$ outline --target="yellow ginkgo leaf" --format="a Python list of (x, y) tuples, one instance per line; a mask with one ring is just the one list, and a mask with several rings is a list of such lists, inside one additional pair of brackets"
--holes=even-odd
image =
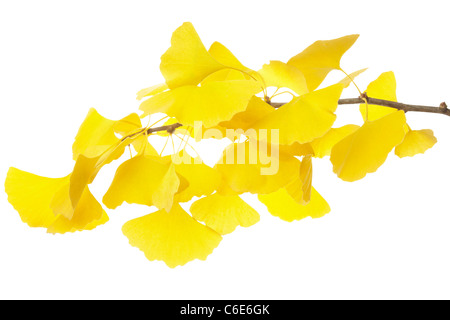
[(354, 132), (360, 127), (356, 125), (350, 124), (342, 127), (336, 128), (332, 128), (323, 136), (314, 140), (310, 143), (314, 151), (314, 156), (320, 158), (327, 156), (329, 156), (334, 145), (338, 142)]
[(147, 88), (141, 89), (138, 93), (137, 91), (137, 95), (136, 99), (138, 100), (141, 100), (142, 98), (151, 96), (162, 92), (168, 89), (168, 87), (166, 83), (161, 83), (163, 84), (158, 84)]
[(219, 122), (221, 126), (227, 129), (239, 129), (246, 130), (252, 126), (252, 124), (256, 122), (266, 116), (276, 111), (276, 110), (262, 99), (258, 97), (253, 96), (249, 102), (245, 110), (241, 112), (237, 113), (228, 121)]
[(336, 118), (335, 111), (337, 107), (339, 98), (343, 89), (343, 84), (336, 84), (320, 90), (308, 93), (292, 100), (292, 101), (281, 107), (275, 112), (269, 114), (252, 125), (255, 130), (265, 129), (270, 130), (272, 129), (279, 130), (279, 144), (290, 145), (295, 142), (302, 143), (306, 143), (324, 135), (332, 126)]
[(184, 264), (195, 259), (206, 260), (207, 256), (217, 247), (222, 238), (218, 233), (196, 221), (176, 203), (168, 214), (165, 210), (161, 210), (125, 223), (122, 229), (124, 235), (128, 238), (131, 245), (138, 248), (145, 253), (146, 257), (150, 260), (159, 260), (163, 261), (171, 268)]
[(247, 80), (250, 78), (246, 76), (240, 71), (239, 71), (232, 69), (222, 69), (218, 71), (211, 74), (204, 79), (201, 83), (202, 86), (210, 82), (220, 81), (241, 80)]
[(48, 228), (54, 221), (57, 218), (49, 206), (56, 192), (69, 183), (69, 176), (62, 178), (49, 178), (36, 175), (11, 167), (8, 172), (5, 183), (5, 190), (8, 196), (8, 200), (18, 212), (23, 222), (27, 223), (31, 227), (41, 227)]
[(55, 215), (62, 215), (68, 219), (72, 219), (74, 212), (74, 208), (70, 196), (70, 177), (69, 175), (68, 183), (64, 184), (60, 189), (56, 191), (49, 205), (49, 206)]
[[(80, 155), (84, 156), (83, 163), (88, 159), (92, 162), (98, 161), (94, 165), (96, 169), (92, 172), (93, 174), (90, 183), (103, 165), (107, 164), (114, 160), (118, 159), (123, 153), (126, 146), (139, 137), (135, 133), (139, 131), (141, 124), (139, 116), (134, 113), (118, 121), (109, 120), (101, 116), (95, 109), (91, 109), (81, 126), (75, 139), (73, 146), (73, 157), (76, 161)], [(116, 137), (114, 133), (119, 133), (124, 137), (122, 140)], [(81, 187), (78, 192), (81, 193), (84, 187)], [(130, 138), (126, 137), (131, 134)]]
[(87, 160), (89, 164), (93, 164), (95, 161), (95, 165), (91, 167), (92, 169), (92, 173), (90, 178), (89, 183), (92, 183), (98, 173), (103, 166), (115, 160), (119, 159), (124, 152), (126, 147), (133, 144), (136, 141), (141, 139), (143, 135), (133, 135), (135, 136), (123, 138), (118, 144), (111, 146), (103, 153), (98, 157)]
[(141, 119), (140, 118), (136, 113), (133, 113), (122, 119), (115, 122), (113, 126), (114, 131), (119, 134), (123, 137), (128, 135), (129, 134), (140, 131), (142, 127)]
[(243, 143), (235, 143), (227, 147), (222, 158), (216, 166), (217, 170), (222, 174), (223, 178), (230, 188), (239, 194), (246, 192), (261, 194), (273, 192), (285, 185), (292, 180), (299, 171), (300, 165), (300, 161), (293, 156), (282, 152), (276, 154), (274, 149), (267, 150), (267, 154), (255, 143), (248, 141)]
[(293, 199), (299, 204), (303, 205), (307, 204), (304, 199), (303, 194), (303, 183), (298, 174), (291, 182), (284, 186), (284, 188), (286, 191), (291, 197)]
[(333, 170), (342, 180), (349, 181), (355, 181), (361, 179), (368, 173), (375, 172), (385, 161), (388, 155), (393, 148), (402, 142), (405, 135), (404, 128), (406, 121), (404, 112), (400, 110), (396, 112), (374, 121), (368, 121), (353, 133), (349, 135), (336, 144), (332, 149), (330, 159), (333, 165)]
[(288, 64), (298, 68), (304, 75), (308, 85), (309, 91), (315, 90), (322, 82), (330, 71), (337, 69), (340, 70), (340, 61), (344, 53), (352, 46), (359, 36), (359, 35), (354, 34), (331, 40), (320, 40), (315, 42), (303, 51), (289, 60)]
[(235, 57), (232, 52), (219, 42), (214, 42), (208, 51), (214, 59), (223, 65), (228, 67), (226, 69), (222, 69), (215, 72), (206, 77), (202, 82), (202, 85), (212, 81), (242, 80), (247, 80), (251, 79), (251, 75), (254, 71), (246, 67)]
[(292, 198), (285, 188), (282, 188), (273, 193), (265, 195), (258, 195), (258, 199), (264, 204), (265, 204), (269, 212), (273, 215), (283, 220), (290, 222), (303, 219), (307, 217), (315, 218), (319, 218), (330, 212), (330, 207), (323, 197), (312, 187), (311, 198), (309, 203), (305, 205), (300, 204)]
[[(370, 83), (365, 92), (367, 93), (368, 97), (392, 101), (397, 101), (396, 90), (396, 81), (394, 73), (392, 71), (382, 73), (377, 79)], [(397, 109), (382, 106), (374, 105), (368, 105), (368, 120), (372, 121), (380, 118), (397, 111)], [(364, 119), (366, 119), (366, 105), (361, 103), (360, 107), (360, 111)]]
[(84, 155), (80, 155), (77, 160), (72, 173), (70, 177), (70, 183), (69, 192), (72, 205), (74, 210), (77, 206), (78, 202), (84, 192), (87, 185), (91, 183), (93, 179), (92, 177), (96, 170), (96, 166), (98, 162), (99, 157), (91, 158), (85, 157)]
[(217, 61), (223, 65), (247, 72), (252, 72), (252, 70), (244, 66), (234, 55), (231, 51), (222, 44), (216, 41), (211, 46), (208, 51), (213, 58)]
[(312, 155), (308, 155), (304, 156), (300, 166), (299, 174), (290, 182), (284, 187), (289, 195), (295, 200), (298, 204), (305, 205), (309, 203), (311, 198), (312, 182)]
[(295, 156), (299, 156), (299, 157), (307, 155), (314, 155), (314, 150), (312, 147), (311, 143), (307, 143), (301, 144), (296, 142), (290, 145), (281, 145), (280, 144), (279, 149), (281, 152)]
[(311, 199), (312, 179), (312, 175), (313, 171), (312, 166), (312, 155), (307, 155), (303, 157), (300, 168), (300, 179), (302, 182), (302, 186), (303, 200), (305, 204), (309, 203), (310, 199)]
[(408, 130), (402, 143), (395, 147), (395, 154), (400, 158), (409, 156), (410, 157), (420, 153), (424, 153), (424, 152), (432, 147), (437, 141), (436, 137), (434, 135), (432, 130), (426, 129), (421, 130)]
[[(276, 110), (269, 104), (259, 97), (253, 96), (250, 100), (245, 110), (237, 113), (229, 120), (220, 122), (219, 125), (209, 128), (202, 127), (202, 132), (207, 132), (206, 130), (210, 129), (219, 130), (220, 132), (220, 138), (225, 137), (229, 138), (233, 142), (239, 139), (242, 134), (246, 134), (248, 129), (252, 130), (252, 124), (273, 112)], [(192, 131), (192, 137), (199, 141), (199, 137), (195, 135), (195, 131)], [(255, 131), (254, 139), (259, 135)], [(212, 135), (213, 139), (218, 137)], [(205, 134), (203, 138), (207, 137)]]
[(172, 204), (174, 194), (178, 191), (179, 185), (179, 179), (174, 171), (174, 167), (169, 164), (161, 158), (144, 155), (140, 155), (126, 161), (120, 165), (116, 172), (115, 176), (111, 185), (103, 198), (103, 202), (108, 208), (113, 209), (119, 206), (124, 202), (152, 206), (152, 205), (169, 208)]
[[(60, 189), (56, 191), (49, 205), (54, 214), (58, 217), (48, 228), (48, 232), (53, 233), (61, 233), (85, 230), (90, 230), (101, 224), (107, 222), (108, 218), (102, 207), (91, 193), (88, 186), (91, 175), (89, 160), (85, 167), (89, 168), (84, 172), (80, 165), (81, 159), (90, 159), (80, 155), (75, 166), (74, 170), (69, 177), (68, 183), (64, 184)], [(87, 224), (91, 226), (86, 229)], [(76, 179), (73, 177), (79, 177)]]
[[(73, 170), (70, 176), (70, 185), (67, 187), (70, 198), (72, 210), (68, 211), (64, 214), (66, 218), (71, 219), (72, 215), (76, 208), (81, 197), (85, 191), (88, 184), (92, 183), (101, 168), (106, 164), (120, 157), (123, 153), (126, 146), (134, 140), (130, 138), (121, 140), (118, 144), (111, 146), (104, 152), (100, 155), (95, 157), (86, 157), (81, 154), (78, 157)], [(58, 212), (58, 209), (68, 210), (67, 202), (63, 202), (59, 200), (52, 201), (52, 208)], [(63, 190), (57, 194), (64, 198), (66, 190)]]
[[(101, 206), (92, 195), (87, 187), (86, 187), (80, 200), (74, 212), (70, 201), (69, 192), (70, 175), (63, 178), (50, 178), (38, 176), (15, 168), (9, 169), (5, 183), (5, 189), (8, 196), (8, 200), (19, 213), (21, 219), (31, 227), (39, 227), (48, 228), (48, 232), (53, 233), (60, 233), (71, 232), (79, 230), (90, 230), (99, 225), (107, 222), (108, 218)], [(60, 204), (58, 212), (53, 211), (53, 202)]]
[(265, 85), (280, 88), (284, 87), (292, 90), (299, 95), (302, 95), (309, 92), (306, 81), (305, 77), (302, 72), (297, 68), (291, 65), (278, 61), (273, 60), (268, 64), (263, 65), (262, 69), (258, 71), (264, 80)]
[(179, 190), (180, 184), (180, 180), (175, 170), (175, 164), (170, 164), (168, 169), (164, 175), (161, 182), (157, 188), (152, 195), (152, 202), (157, 208), (166, 210), (168, 213), (171, 209), (173, 204), (173, 200), (175, 193)]
[(136, 139), (133, 140), (132, 144), (135, 150), (138, 154), (143, 154), (151, 156), (158, 156), (159, 154), (156, 150), (150, 143), (148, 140), (148, 136), (144, 135), (142, 135)]
[(232, 196), (239, 195), (239, 193), (235, 191), (231, 188), (223, 177), (222, 175), (221, 180), (221, 181), (218, 188), (216, 193), (223, 196)]
[(212, 127), (223, 121), (231, 119), (234, 114), (245, 110), (252, 96), (261, 90), (260, 86), (255, 80), (234, 80), (230, 81), (225, 81), (209, 82), (200, 87), (192, 86), (185, 86), (161, 93), (148, 99), (141, 104), (140, 109), (144, 112), (143, 116), (159, 112), (164, 113), (179, 120), (184, 125), (189, 125), (194, 126), (194, 121), (201, 121), (205, 127)]
[(99, 220), (95, 220), (89, 223), (81, 229), (75, 230), (76, 231), (87, 231), (95, 229), (95, 228), (108, 222), (109, 221), (109, 217), (105, 211), (103, 211), (103, 213)]
[(196, 201), (191, 205), (190, 210), (194, 219), (204, 222), (206, 225), (220, 234), (224, 235), (233, 232), (237, 226), (248, 227), (253, 225), (258, 222), (260, 218), (258, 212), (257, 212), (237, 195), (227, 196), (221, 195), (217, 193), (203, 198)]
[(221, 182), (221, 175), (217, 170), (204, 164), (200, 158), (193, 158), (184, 151), (182, 151), (176, 155), (177, 159), (183, 160), (179, 162), (174, 159), (176, 172), (188, 181), (188, 185), (186, 189), (176, 194), (175, 199), (176, 202), (186, 202), (190, 200), (195, 196), (199, 197), (205, 195), (210, 195), (218, 188)]
[(106, 151), (105, 150), (110, 146), (119, 142), (119, 139), (115, 136), (113, 127), (116, 121), (110, 120), (100, 115), (95, 109), (91, 108), (88, 114), (79, 129), (72, 147), (73, 153), (73, 159), (76, 160), (79, 155), (83, 154), (88, 157), (95, 157)]
[(59, 215), (53, 223), (48, 228), (47, 232), (52, 233), (62, 233), (79, 231), (84, 230), (90, 230), (101, 224), (108, 222), (108, 217), (102, 207), (97, 201), (91, 193), (88, 187), (86, 186), (82, 195), (76, 207), (72, 217), (69, 219), (62, 215)]
[(167, 85), (171, 89), (187, 85), (196, 85), (202, 81), (208, 75), (225, 67), (215, 60), (206, 49), (196, 31), (191, 23), (185, 22), (179, 28), (174, 31), (171, 41), (171, 47), (162, 55), (160, 67), (161, 72), (166, 80)]
[[(404, 141), (395, 148), (396, 155), (400, 157), (413, 156), (419, 153), (423, 153), (434, 145), (437, 141), (431, 130), (411, 130), (409, 126), (405, 125), (405, 136)], [(397, 101), (396, 90), (396, 80), (393, 72), (384, 72), (375, 80), (368, 85), (366, 92), (370, 98), (374, 98), (392, 101)], [(366, 113), (368, 109), (368, 120), (372, 121), (380, 118), (397, 111), (397, 109), (393, 108), (375, 105), (370, 105), (360, 104), (360, 111), (363, 117), (366, 118)]]

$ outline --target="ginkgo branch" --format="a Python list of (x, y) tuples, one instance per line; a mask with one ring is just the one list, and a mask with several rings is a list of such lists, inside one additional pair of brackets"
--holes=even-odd
[[(450, 116), (450, 111), (444, 101), (438, 107), (432, 106), (414, 105), (408, 104), (387, 100), (373, 98), (369, 97), (364, 93), (362, 97), (341, 99), (338, 102), (339, 105), (356, 104), (361, 104), (365, 103), (364, 99), (367, 99), (368, 104), (373, 105), (383, 106), (393, 108), (407, 112), (421, 112), (441, 114), (445, 115)], [(284, 105), (286, 103), (270, 103), (274, 108), (278, 108)]]
[(147, 129), (147, 133), (148, 135), (155, 132), (166, 131), (171, 134), (178, 128), (182, 126), (182, 124), (180, 123), (174, 123), (174, 124), (157, 127), (155, 127)]
[[(442, 102), (438, 107), (418, 105), (414, 105), (408, 104), (387, 100), (373, 98), (369, 97), (365, 94), (362, 95), (364, 97), (339, 99), (338, 102), (339, 105), (356, 104), (361, 104), (365, 103), (364, 98), (367, 99), (368, 104), (373, 105), (383, 106), (393, 108), (407, 112), (421, 112), (441, 114), (445, 115), (450, 116), (450, 110), (445, 102)], [(155, 132), (166, 131), (169, 133), (173, 133), (177, 129), (183, 125), (180, 123), (174, 123), (174, 124), (151, 128), (147, 129), (147, 135)], [(282, 102), (279, 103), (271, 102), (270, 105), (275, 108), (279, 108), (286, 104)]]

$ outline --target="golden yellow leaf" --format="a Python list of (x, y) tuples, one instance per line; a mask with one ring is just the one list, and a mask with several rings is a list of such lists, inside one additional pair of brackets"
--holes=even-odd
[(201, 87), (202, 86), (210, 82), (222, 81), (241, 80), (247, 80), (250, 78), (245, 76), (246, 75), (241, 72), (233, 69), (222, 69), (220, 70), (215, 72), (206, 77), (201, 83)]
[(220, 122), (220, 126), (221, 126), (227, 129), (241, 129), (245, 130), (249, 129), (252, 125), (254, 123), (266, 116), (276, 111), (275, 109), (259, 97), (253, 96), (250, 100), (245, 110), (235, 114), (229, 121)]
[(191, 23), (185, 22), (179, 28), (174, 31), (171, 41), (171, 47), (165, 52), (161, 58), (160, 70), (164, 77), (169, 88), (172, 89), (182, 86), (189, 85), (196, 85), (202, 81), (208, 75), (225, 67), (218, 62), (209, 54)]
[(180, 180), (175, 170), (175, 166), (172, 162), (168, 168), (163, 177), (158, 187), (152, 195), (152, 202), (157, 208), (166, 210), (168, 212), (171, 210), (175, 193), (179, 190), (180, 184)]
[[(365, 92), (367, 93), (368, 97), (392, 101), (397, 101), (396, 92), (396, 81), (395, 76), (393, 72), (383, 72), (377, 79), (370, 83)], [(380, 118), (397, 111), (397, 109), (382, 106), (374, 105), (368, 105), (368, 120), (372, 121)], [(366, 105), (361, 103), (360, 108), (360, 112), (364, 119), (366, 119)]]
[[(110, 147), (103, 153), (98, 158), (92, 158), (88, 160), (91, 164), (94, 163), (92, 174), (88, 183), (92, 183), (98, 173), (103, 166), (111, 162), (120, 158), (128, 145), (132, 145), (135, 141), (139, 140), (143, 137), (140, 135), (136, 135), (136, 136), (124, 138), (117, 144)], [(96, 163), (95, 159), (97, 159)]]
[(247, 72), (252, 72), (252, 70), (244, 66), (234, 55), (231, 51), (222, 44), (216, 41), (211, 46), (208, 51), (213, 58), (220, 63), (225, 66), (230, 67)]
[(231, 189), (240, 194), (246, 192), (261, 194), (273, 192), (285, 185), (299, 173), (300, 161), (293, 156), (282, 152), (277, 155), (273, 150), (269, 149), (267, 153), (261, 151), (257, 144), (249, 141), (242, 143), (235, 143), (227, 147), (221, 160), (215, 167), (222, 175), (225, 181)]
[(311, 198), (312, 182), (312, 155), (309, 154), (303, 157), (300, 167), (298, 175), (295, 176), (294, 179), (285, 186), (284, 187), (289, 195), (295, 200), (298, 204), (305, 205), (309, 203)]
[(94, 158), (90, 158), (80, 155), (77, 160), (72, 173), (70, 177), (70, 183), (69, 192), (72, 205), (73, 209), (77, 207), (78, 202), (85, 190), (86, 186), (92, 182), (94, 173), (96, 170), (96, 165), (98, 162), (99, 157)]
[(314, 152), (314, 157), (322, 158), (330, 155), (332, 149), (335, 144), (357, 130), (359, 126), (351, 124), (342, 127), (336, 128), (332, 128), (323, 136), (314, 140), (310, 143)]
[(84, 230), (91, 230), (97, 226), (108, 221), (108, 217), (102, 207), (97, 201), (91, 193), (88, 187), (86, 186), (74, 211), (73, 215), (70, 220), (63, 215), (59, 215), (55, 220), (48, 228), (47, 233), (62, 233), (79, 231)]
[(52, 210), (54, 215), (61, 215), (70, 220), (73, 216), (74, 212), (74, 208), (71, 200), (69, 191), (70, 187), (70, 175), (68, 181), (68, 182), (62, 186), (59, 190), (56, 191), (49, 205), (50, 209)]
[(88, 157), (94, 157), (99, 155), (105, 151), (109, 146), (119, 142), (119, 139), (115, 136), (113, 127), (116, 122), (103, 117), (92, 107), (79, 129), (72, 147), (73, 153), (73, 159), (76, 160), (79, 155), (83, 154)]
[(324, 135), (332, 126), (336, 118), (335, 111), (337, 107), (339, 98), (343, 89), (343, 84), (336, 84), (317, 91), (311, 92), (294, 99), (280, 108), (254, 123), (251, 127), (257, 130), (264, 129), (270, 130), (273, 129), (279, 130), (279, 144), (290, 145), (295, 142), (301, 143), (306, 143)]
[(87, 231), (95, 229), (95, 228), (108, 222), (109, 220), (109, 216), (105, 213), (107, 212), (103, 211), (103, 214), (100, 219), (92, 221), (92, 222), (88, 224), (82, 229), (76, 231)]
[(133, 140), (132, 144), (135, 150), (139, 155), (143, 153), (146, 155), (153, 156), (159, 156), (159, 154), (155, 149), (150, 143), (148, 140), (148, 136), (144, 135), (141, 136)]
[(231, 188), (223, 177), (222, 175), (221, 177), (221, 181), (217, 190), (217, 194), (224, 196), (232, 196), (239, 195), (239, 193), (235, 191)]
[(140, 118), (136, 113), (133, 113), (122, 119), (115, 122), (113, 126), (114, 132), (118, 133), (123, 137), (128, 135), (129, 134), (139, 131), (142, 127), (141, 119)]
[[(69, 191), (70, 175), (62, 178), (50, 178), (39, 176), (14, 168), (9, 169), (5, 183), (5, 189), (8, 196), (8, 200), (18, 212), (22, 220), (31, 227), (40, 227), (47, 228), (49, 233), (59, 233), (72, 232), (78, 230), (90, 230), (94, 228), (98, 225), (106, 222), (108, 218), (101, 206), (95, 199), (86, 187), (74, 211), (72, 207), (69, 195)], [(56, 206), (59, 211), (51, 210)]]
[(69, 183), (69, 176), (62, 178), (49, 178), (36, 175), (11, 167), (8, 172), (5, 182), (5, 190), (8, 196), (8, 200), (18, 212), (23, 222), (27, 223), (31, 227), (41, 227), (48, 228), (52, 223), (57, 218), (49, 206), (56, 192), (63, 186)]
[(207, 256), (217, 247), (222, 238), (218, 233), (196, 221), (176, 203), (168, 214), (165, 210), (161, 210), (125, 223), (122, 229), (124, 235), (128, 237), (130, 244), (144, 252), (147, 259), (164, 261), (169, 267), (173, 268), (179, 265), (183, 265), (195, 259), (206, 260)]
[(315, 42), (303, 51), (289, 60), (288, 64), (298, 68), (304, 75), (308, 85), (309, 91), (315, 90), (322, 82), (330, 71), (337, 69), (341, 71), (340, 61), (344, 53), (352, 46), (359, 36), (359, 35), (354, 34), (331, 40), (320, 40)]
[(173, 160), (175, 164), (175, 169), (178, 174), (186, 179), (188, 183), (188, 185), (186, 189), (176, 194), (175, 199), (176, 202), (186, 202), (190, 200), (195, 196), (199, 197), (205, 195), (210, 195), (219, 187), (222, 178), (219, 172), (215, 169), (204, 164), (200, 158), (193, 158), (184, 151), (182, 151), (176, 155), (177, 159), (182, 160), (180, 162)]
[(217, 193), (203, 198), (196, 201), (191, 205), (190, 210), (194, 219), (204, 222), (206, 225), (220, 234), (224, 235), (233, 232), (237, 226), (248, 227), (253, 225), (258, 222), (260, 218), (258, 212), (257, 212), (237, 195), (227, 196), (221, 195)]
[(168, 89), (168, 87), (166, 83), (161, 83), (163, 84), (158, 84), (147, 88), (141, 89), (138, 93), (137, 91), (137, 95), (136, 99), (138, 100), (141, 100), (142, 98), (151, 96), (162, 92)]
[[(437, 141), (431, 130), (411, 130), (409, 126), (405, 125), (405, 136), (404, 141), (395, 148), (396, 155), (400, 157), (413, 156), (419, 153), (423, 153), (434, 145)], [(396, 90), (396, 80), (393, 72), (383, 72), (377, 79), (370, 83), (366, 91), (367, 95), (372, 98), (387, 100), (392, 101), (397, 101)], [(375, 120), (397, 111), (397, 109), (393, 108), (375, 105), (368, 105), (368, 120)], [(363, 117), (366, 117), (366, 104), (360, 104), (360, 111)]]
[(293, 180), (283, 187), (286, 191), (291, 197), (294, 200), (299, 204), (303, 205), (307, 204), (304, 199), (303, 194), (303, 183), (298, 174)]
[(264, 204), (265, 204), (269, 212), (273, 215), (283, 220), (290, 222), (303, 219), (307, 217), (315, 218), (319, 218), (330, 212), (330, 207), (323, 197), (312, 187), (311, 199), (309, 203), (305, 205), (302, 205), (292, 198), (285, 188), (282, 188), (275, 192), (265, 195), (258, 195), (258, 199)]
[(272, 60), (269, 64), (265, 64), (262, 69), (258, 71), (264, 80), (265, 84), (267, 87), (271, 86), (279, 88), (283, 87), (288, 88), (292, 90), (299, 95), (302, 95), (309, 92), (306, 81), (305, 77), (301, 71), (297, 68), (291, 65), (289, 65), (280, 61)]
[(151, 206), (154, 205), (163, 208), (169, 208), (173, 202), (173, 196), (178, 191), (179, 185), (179, 178), (175, 173), (173, 167), (161, 158), (144, 155), (139, 155), (121, 164), (117, 170), (115, 176), (111, 185), (103, 198), (103, 202), (108, 208), (113, 209), (119, 206), (124, 202), (133, 203)]
[(304, 203), (308, 204), (311, 198), (312, 178), (313, 169), (312, 168), (312, 155), (307, 155), (303, 157), (300, 168), (300, 179), (302, 182), (302, 189), (303, 199)]
[(437, 141), (434, 135), (432, 130), (426, 129), (421, 130), (408, 130), (402, 143), (395, 147), (395, 154), (400, 158), (409, 156), (410, 157), (420, 153), (423, 153), (434, 145)]
[(195, 121), (201, 121), (205, 127), (212, 127), (223, 121), (231, 119), (234, 114), (245, 110), (252, 96), (261, 90), (260, 86), (255, 80), (233, 80), (229, 81), (223, 81), (209, 82), (200, 87), (192, 86), (185, 86), (161, 93), (148, 99), (140, 105), (140, 110), (144, 111), (144, 116), (158, 112), (164, 113), (179, 120), (184, 125), (189, 125), (193, 126)]
[(311, 143), (307, 143), (301, 144), (296, 142), (290, 145), (281, 145), (280, 144), (279, 149), (281, 152), (295, 156), (303, 156), (311, 154), (314, 155), (314, 151), (312, 147)]
[(222, 69), (212, 73), (208, 76), (202, 81), (202, 85), (212, 81), (242, 80), (247, 80), (251, 79), (250, 74), (254, 74), (254, 71), (244, 66), (233, 54), (233, 53), (222, 44), (218, 42), (214, 42), (208, 51), (214, 59), (223, 65), (228, 67), (226, 69)]
[[(92, 183), (102, 166), (118, 158), (122, 155), (127, 144), (132, 142), (132, 139), (127, 138), (115, 145), (111, 146), (104, 152), (100, 155), (95, 157), (85, 157), (82, 153), (78, 156), (73, 170), (70, 176), (70, 185), (67, 187), (70, 198), (72, 209), (71, 211), (67, 211), (64, 215), (69, 219), (71, 219), (72, 215), (76, 208), (80, 199), (84, 192), (88, 184)], [(68, 202), (63, 202), (58, 200), (57, 202), (52, 202), (52, 208), (57, 211), (60, 210), (69, 210)], [(58, 192), (63, 199), (66, 191)]]
[(336, 144), (332, 149), (330, 159), (333, 165), (333, 170), (342, 180), (349, 181), (355, 181), (361, 179), (368, 173), (375, 172), (385, 161), (388, 155), (393, 148), (402, 142), (405, 135), (404, 128), (403, 128), (406, 123), (405, 115), (403, 111), (398, 111), (374, 121), (368, 121), (361, 127)]

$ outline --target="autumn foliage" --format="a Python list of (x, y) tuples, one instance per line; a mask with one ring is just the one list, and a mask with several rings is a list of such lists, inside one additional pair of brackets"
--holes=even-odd
[[(244, 66), (222, 43), (214, 42), (207, 51), (191, 23), (184, 23), (173, 34), (170, 48), (161, 57), (160, 70), (166, 82), (137, 92), (141, 114), (133, 113), (119, 120), (108, 120), (92, 108), (81, 125), (72, 147), (74, 164), (73, 171), (63, 178), (47, 178), (10, 167), (5, 184), (9, 201), (29, 226), (46, 228), (49, 233), (62, 233), (93, 229), (107, 222), (109, 218), (102, 205), (91, 193), (89, 187), (103, 166), (128, 156), (127, 147), (133, 148), (132, 155), (119, 166), (112, 182), (102, 199), (103, 205), (110, 209), (130, 203), (157, 207), (157, 211), (127, 222), (122, 229), (130, 244), (142, 250), (149, 260), (162, 260), (170, 267), (182, 265), (194, 259), (204, 260), (218, 246), (223, 236), (232, 232), (239, 226), (250, 227), (260, 220), (259, 214), (239, 196), (247, 192), (256, 194), (272, 215), (287, 221), (322, 217), (330, 211), (329, 205), (312, 184), (314, 158), (330, 157), (335, 175), (346, 181), (356, 181), (377, 170), (393, 150), (398, 157), (414, 156), (432, 147), (437, 142), (431, 130), (414, 130), (407, 124), (404, 111), (365, 103), (360, 106), (362, 125), (348, 124), (341, 127), (334, 127), (338, 102), (345, 87), (355, 85), (354, 80), (364, 69), (347, 74), (340, 66), (341, 57), (357, 41), (358, 35), (351, 35), (332, 40), (317, 41), (286, 62), (272, 60), (257, 71)], [(221, 160), (213, 167), (207, 165), (187, 147), (190, 140), (212, 139), (229, 139)], [(393, 72), (384, 72), (364, 90), (370, 97), (396, 101), (396, 81)], [(156, 151), (150, 139), (154, 135), (166, 136), (167, 142), (176, 134), (182, 141), (168, 156)], [(319, 87), (332, 69), (343, 72), (343, 80), (326, 87)], [(281, 107), (273, 105), (272, 99), (281, 94), (288, 99)], [(149, 118), (162, 114), (156, 124), (146, 125)]]

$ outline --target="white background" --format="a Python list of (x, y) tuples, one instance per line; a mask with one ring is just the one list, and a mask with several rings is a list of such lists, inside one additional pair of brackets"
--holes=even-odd
[[(246, 66), (257, 70), (271, 59), (286, 61), (317, 39), (330, 39), (354, 33), (362, 34), (354, 47), (344, 56), (341, 66), (348, 72), (370, 67), (357, 81), (362, 90), (382, 72), (393, 70), (397, 76), (399, 101), (433, 105), (450, 100), (449, 27), (447, 1), (309, 1), (72, 1), (0, 1), (0, 135), (1, 139), (0, 180), (4, 181), (9, 166), (54, 178), (65, 175), (72, 170), (71, 145), (80, 124), (92, 106), (105, 116), (115, 120), (137, 110), (136, 91), (164, 81), (159, 72), (159, 58), (169, 46), (171, 34), (183, 21), (191, 21), (207, 47), (216, 40), (228, 46)], [(87, 299), (105, 298), (164, 299), (189, 299), (450, 298), (450, 204), (449, 200), (450, 118), (431, 114), (407, 114), (408, 122), (414, 129), (432, 128), (439, 143), (424, 155), (402, 160), (391, 154), (385, 165), (359, 182), (347, 183), (339, 180), (333, 173), (328, 159), (314, 161), (314, 185), (330, 204), (332, 212), (324, 218), (288, 223), (270, 215), (254, 196), (245, 197), (261, 214), (261, 222), (251, 228), (238, 230), (226, 236), (206, 262), (197, 260), (172, 270), (160, 262), (147, 260), (139, 250), (130, 246), (121, 232), (122, 223), (154, 210), (139, 206), (124, 206), (109, 212), (111, 222), (92, 231), (53, 236), (23, 224), (2, 190), (0, 196), (0, 298)], [(99, 200), (112, 180), (115, 165), (102, 171), (92, 189)], [(356, 106), (341, 106), (338, 123), (362, 123)], [(343, 96), (357, 97), (356, 89), (350, 87)], [(202, 152), (207, 161), (218, 156), (210, 151)], [(333, 73), (327, 81), (342, 79), (341, 74)]]

